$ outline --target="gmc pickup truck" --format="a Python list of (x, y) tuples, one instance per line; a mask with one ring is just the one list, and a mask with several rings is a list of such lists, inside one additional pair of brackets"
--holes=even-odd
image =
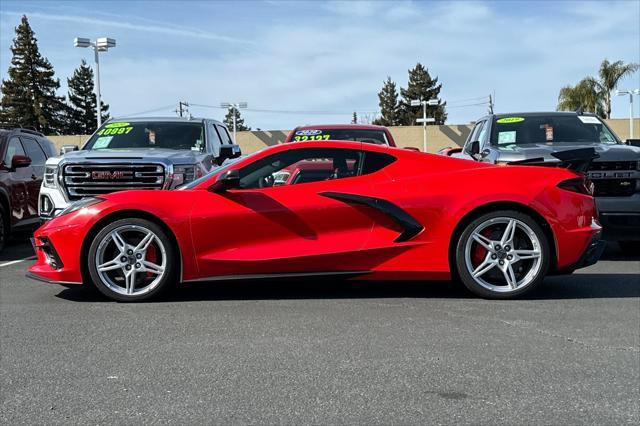
[[(130, 189), (173, 189), (198, 178), (226, 159), (241, 156), (240, 147), (233, 142), (225, 125), (215, 120), (198, 118), (123, 118), (108, 121), (92, 135), (80, 150), (72, 150), (59, 157), (47, 159), (38, 205), (41, 219), (49, 219), (67, 207), (70, 202), (86, 197)], [(64, 152), (70, 147), (63, 147)]]

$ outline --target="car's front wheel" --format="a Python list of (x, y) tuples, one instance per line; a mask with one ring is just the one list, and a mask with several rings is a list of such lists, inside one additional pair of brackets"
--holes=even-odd
[(549, 268), (550, 251), (547, 237), (536, 221), (529, 216), (517, 211), (505, 210), (488, 213), (480, 216), (467, 225), (457, 243), (456, 250), (456, 264), (459, 277), (467, 288), (477, 295), (487, 298), (502, 299), (515, 297), (531, 290), (541, 283)]
[(156, 296), (174, 283), (178, 266), (175, 261), (178, 257), (173, 243), (164, 230), (156, 224), (147, 220), (136, 218), (118, 220), (108, 225), (98, 233), (91, 244), (87, 258), (89, 273), (94, 284), (99, 291), (108, 297), (120, 301), (142, 301)]

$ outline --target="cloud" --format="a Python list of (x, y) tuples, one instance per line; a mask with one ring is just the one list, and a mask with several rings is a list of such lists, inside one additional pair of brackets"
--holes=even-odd
[[(184, 37), (233, 43), (250, 44), (254, 42), (237, 38), (189, 28), (179, 27), (161, 22), (147, 19), (142, 19), (137, 22), (128, 22), (122, 21), (122, 15), (116, 20), (99, 19), (76, 15), (65, 15), (35, 12), (30, 12), (26, 14), (31, 18), (39, 18), (44, 20), (69, 22), (90, 25), (98, 25), (125, 29), (133, 31), (145, 32)], [(10, 16), (22, 16), (24, 13), (8, 11), (1, 11), (0, 14)], [(147, 22), (147, 24), (142, 24), (142, 22)]]
[[(156, 55), (134, 47), (145, 42), (139, 32), (132, 31), (125, 36), (131, 53), (123, 49), (108, 55), (101, 70), (104, 97), (116, 115), (149, 110), (181, 101), (215, 106), (224, 101), (247, 101), (251, 110), (243, 111), (249, 125), (266, 129), (289, 128), (302, 123), (347, 122), (354, 110), (360, 113), (378, 110), (377, 92), (388, 75), (401, 86), (406, 86), (407, 70), (420, 61), (443, 83), (442, 97), (449, 102), (449, 121), (455, 123), (468, 122), (485, 113), (486, 105), (463, 106), (479, 102), (462, 100), (490, 95), (495, 89), (498, 111), (554, 110), (559, 88), (596, 73), (602, 58), (640, 63), (640, 30), (637, 5), (629, 10), (629, 3), (558, 3), (553, 5), (518, 2), (456, 2), (435, 2), (310, 3), (290, 5), (269, 16), (270, 5), (251, 4), (252, 16), (242, 15), (234, 9), (223, 11), (218, 6), (181, 21), (182, 27), (164, 26), (159, 22), (123, 17), (133, 25), (203, 34), (198, 28), (209, 28), (207, 19), (213, 17), (234, 27), (252, 29), (244, 32), (250, 44), (234, 44), (235, 48), (220, 49), (221, 43), (208, 43), (209, 39), (194, 36), (188, 47), (179, 40)], [(220, 118), (225, 114), (217, 109), (192, 107), (192, 113)], [(627, 103), (614, 101), (614, 113), (626, 117)], [(300, 111), (300, 113), (262, 112), (258, 110)], [(636, 87), (638, 74), (626, 83)], [(58, 70), (56, 57), (49, 57)], [(317, 110), (323, 114), (304, 113)]]

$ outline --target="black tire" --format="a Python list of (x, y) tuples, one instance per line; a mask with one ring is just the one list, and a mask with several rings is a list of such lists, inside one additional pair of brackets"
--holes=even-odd
[[(484, 298), (493, 299), (508, 299), (517, 297), (529, 292), (541, 284), (549, 269), (551, 252), (549, 242), (542, 228), (531, 216), (514, 210), (501, 210), (481, 215), (473, 220), (466, 226), (456, 244), (455, 255), (455, 263), (457, 275), (465, 286), (474, 294)], [(521, 237), (513, 237), (521, 245), (527, 243), (527, 230), (531, 231), (535, 236), (539, 245), (539, 260), (513, 260), (508, 261), (512, 266), (516, 285), (512, 288), (508, 286), (506, 278), (504, 278), (505, 289), (494, 290), (487, 287), (501, 288), (499, 285), (490, 285), (493, 283), (483, 282), (485, 277), (474, 278), (467, 265), (472, 254), (467, 258), (466, 252), (469, 246), (472, 251), (477, 249), (477, 244), (472, 236), (475, 230), (493, 221), (499, 221), (503, 219), (513, 220), (527, 226), (517, 231)], [(490, 268), (484, 273), (498, 274), (496, 280), (500, 279), (500, 274), (504, 274), (496, 262), (500, 262), (501, 257), (510, 255), (502, 246), (500, 251), (496, 252), (496, 260), (489, 260), (496, 265)], [(485, 252), (479, 256), (487, 256), (482, 262), (486, 262), (489, 258), (494, 259), (492, 253), (482, 248)], [(514, 254), (526, 249), (526, 247), (516, 249), (514, 241), (513, 248), (506, 246), (512, 252), (512, 259)], [(517, 285), (518, 279), (518, 272), (522, 272), (522, 286)], [(527, 263), (531, 263), (530, 274), (525, 271)], [(501, 226), (500, 222), (490, 226)], [(507, 261), (505, 257), (502, 266)], [(473, 271), (478, 271), (480, 265)]]
[(2, 205), (0, 205), (0, 253), (4, 248), (9, 235), (9, 223), (7, 215)]
[(619, 246), (622, 251), (625, 255), (638, 256), (640, 256), (640, 241), (618, 241)]
[[(91, 244), (87, 255), (88, 268), (92, 283), (101, 293), (113, 300), (124, 302), (136, 302), (149, 300), (157, 297), (176, 283), (179, 269), (179, 251), (162, 227), (148, 220), (136, 218), (128, 218), (115, 221), (106, 226), (96, 235)], [(116, 244), (107, 242), (111, 233), (115, 230), (119, 230), (128, 227), (150, 231), (156, 236), (164, 250), (166, 256), (164, 272), (152, 289), (142, 294), (123, 294), (111, 288), (115, 288), (114, 281), (108, 282), (103, 279), (97, 267), (97, 256), (98, 250), (111, 244)], [(133, 268), (139, 261), (132, 258), (132, 262), (129, 269)], [(116, 268), (112, 274), (125, 273), (124, 268), (121, 272)], [(150, 279), (146, 277), (150, 273), (140, 273), (146, 279)], [(134, 275), (134, 288), (136, 280)], [(126, 230), (122, 232), (135, 231)], [(155, 245), (157, 240), (153, 240)]]

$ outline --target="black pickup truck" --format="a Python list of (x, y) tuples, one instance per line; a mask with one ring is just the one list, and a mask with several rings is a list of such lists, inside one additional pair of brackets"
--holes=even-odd
[(38, 205), (41, 219), (49, 219), (61, 211), (71, 202), (85, 197), (131, 189), (172, 189), (195, 180), (228, 158), (234, 158), (241, 155), (240, 147), (233, 142), (226, 127), (216, 120), (196, 118), (123, 118), (108, 121), (93, 134), (79, 151), (76, 147), (63, 146), (64, 155), (47, 160)]
[(497, 164), (542, 160), (547, 163), (559, 161), (552, 154), (567, 150), (594, 148), (598, 156), (590, 165), (587, 173), (594, 186), (594, 193), (603, 230), (603, 238), (612, 241), (618, 241), (624, 252), (640, 254), (640, 148), (624, 144), (606, 124), (593, 114), (583, 114), (575, 112), (540, 112), (488, 115), (477, 120), (463, 148), (441, 150), (444, 155)]

